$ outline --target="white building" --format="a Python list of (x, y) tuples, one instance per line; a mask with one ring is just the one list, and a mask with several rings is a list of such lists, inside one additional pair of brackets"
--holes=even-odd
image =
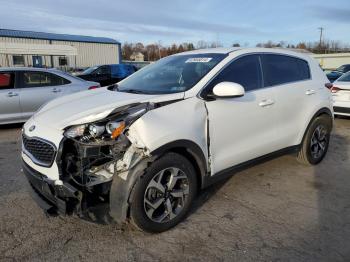
[(323, 69), (329, 70), (333, 70), (337, 68), (342, 65), (346, 64), (350, 64), (350, 53), (336, 53), (332, 54), (312, 54), (311, 56), (317, 60)]
[(117, 64), (121, 62), (121, 46), (120, 42), (110, 38), (60, 34), (2, 29), (0, 29), (0, 67), (17, 66), (51, 67), (82, 68), (102, 64)]
[(139, 62), (143, 62), (144, 60), (144, 55), (140, 52), (133, 52), (131, 56), (130, 57), (131, 60), (134, 61)]

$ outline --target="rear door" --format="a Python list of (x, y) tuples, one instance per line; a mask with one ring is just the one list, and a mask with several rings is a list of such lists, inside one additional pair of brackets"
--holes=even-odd
[(92, 81), (99, 82), (101, 85), (102, 86), (113, 84), (113, 81), (111, 77), (111, 67), (107, 65), (105, 65), (97, 68), (93, 73), (94, 77), (93, 77)]
[(0, 124), (20, 121), (22, 117), (21, 114), (21, 110), (19, 100), (19, 89), (16, 88), (17, 81), (16, 80), (16, 72), (0, 72)]
[(57, 80), (56, 76), (50, 73), (38, 71), (22, 71), (21, 78), (20, 103), (23, 117), (28, 118), (35, 112), (44, 104), (53, 99), (59, 97), (62, 91), (61, 86), (57, 84)]
[(318, 90), (311, 79), (310, 69), (307, 61), (296, 57), (279, 54), (262, 54), (262, 63), (264, 79), (264, 87), (269, 88), (273, 87), (275, 95), (276, 123), (276, 139), (279, 145), (280, 149), (294, 145), (298, 143), (296, 139), (300, 133), (300, 130), (304, 127), (306, 119), (309, 117), (318, 99), (317, 94)]

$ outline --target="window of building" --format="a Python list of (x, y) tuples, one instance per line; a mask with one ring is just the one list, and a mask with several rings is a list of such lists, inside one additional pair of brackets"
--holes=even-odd
[(22, 55), (13, 55), (13, 65), (16, 66), (22, 66), (26, 65), (24, 63), (24, 56)]
[(67, 57), (59, 57), (59, 66), (68, 66), (68, 61)]

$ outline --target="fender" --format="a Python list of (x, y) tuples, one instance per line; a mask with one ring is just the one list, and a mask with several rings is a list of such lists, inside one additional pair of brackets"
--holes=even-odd
[(163, 155), (167, 152), (176, 152), (183, 155), (188, 158), (193, 165), (197, 172), (198, 177), (198, 182), (200, 183), (200, 187), (203, 188), (203, 182), (206, 177), (210, 176), (208, 166), (208, 161), (205, 156), (205, 155), (199, 145), (192, 141), (188, 140), (175, 140), (177, 141), (170, 142), (151, 152), (151, 156), (159, 156)]
[(197, 172), (198, 181), (201, 188), (204, 186), (204, 182), (209, 175), (207, 172), (207, 161), (204, 154), (199, 146), (195, 143), (189, 140), (178, 140), (166, 144), (151, 152), (151, 157), (144, 159), (133, 168), (127, 171), (128, 173), (126, 179), (121, 178), (118, 174), (113, 179), (110, 191), (110, 214), (116, 223), (120, 223), (118, 224), (125, 222), (128, 217), (129, 206), (132, 201), (132, 190), (139, 179), (142, 179), (144, 172), (150, 164), (160, 157), (168, 152), (177, 152), (187, 157), (194, 166)]
[(325, 114), (329, 115), (332, 120), (332, 127), (333, 125), (333, 114), (329, 108), (325, 107), (324, 107), (320, 109), (312, 116), (312, 117), (309, 122), (307, 126), (304, 130), (303, 135), (300, 141), (300, 145), (302, 143), (309, 127), (313, 121), (314, 119), (323, 114)]

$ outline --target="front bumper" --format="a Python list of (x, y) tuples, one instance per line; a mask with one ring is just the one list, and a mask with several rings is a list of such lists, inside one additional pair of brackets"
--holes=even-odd
[(350, 115), (350, 107), (343, 107), (339, 106), (335, 106), (333, 107), (334, 111), (334, 114), (339, 115)]
[(38, 172), (22, 161), (22, 165), (23, 171), (29, 182), (31, 190), (31, 194), (33, 198), (39, 206), (50, 214), (70, 215), (74, 212), (80, 201), (80, 192), (75, 188), (69, 184), (64, 183), (61, 185), (54, 185), (54, 182), (46, 177), (46, 176)]

